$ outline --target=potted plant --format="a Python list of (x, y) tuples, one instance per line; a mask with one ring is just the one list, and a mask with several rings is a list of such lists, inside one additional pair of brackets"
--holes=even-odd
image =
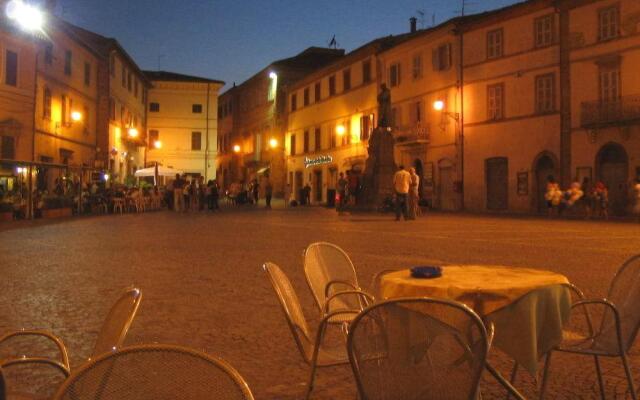
[(72, 216), (73, 199), (68, 197), (60, 196), (53, 196), (49, 197), (44, 197), (43, 199), (42, 218), (52, 218), (67, 217)]

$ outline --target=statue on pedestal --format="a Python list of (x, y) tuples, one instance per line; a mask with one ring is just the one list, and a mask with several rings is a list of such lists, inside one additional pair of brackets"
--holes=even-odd
[(378, 127), (385, 128), (391, 127), (391, 95), (390, 90), (385, 86), (387, 85), (383, 83), (380, 88), (381, 90), (377, 98), (378, 104)]

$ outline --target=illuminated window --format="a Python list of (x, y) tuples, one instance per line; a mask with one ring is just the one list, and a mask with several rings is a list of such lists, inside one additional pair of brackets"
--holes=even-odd
[(490, 59), (501, 57), (503, 56), (503, 29), (496, 29), (498, 30), (489, 31), (487, 34), (487, 58)]
[(488, 101), (487, 112), (487, 118), (490, 120), (496, 120), (504, 118), (504, 84), (500, 83), (500, 84), (491, 85), (487, 86), (487, 97)]
[(373, 119), (374, 115), (372, 114), (367, 114), (369, 115), (365, 115), (360, 118), (360, 140), (363, 141), (368, 140), (373, 131)]
[(553, 44), (554, 40), (554, 14), (537, 18), (534, 23), (534, 27), (535, 47), (541, 47)]
[(618, 6), (612, 6), (599, 11), (599, 41), (609, 40), (615, 38), (619, 36), (619, 10)]

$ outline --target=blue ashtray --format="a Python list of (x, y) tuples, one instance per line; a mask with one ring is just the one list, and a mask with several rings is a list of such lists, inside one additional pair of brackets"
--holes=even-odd
[(442, 268), (439, 266), (418, 266), (411, 268), (411, 275), (413, 278), (426, 279), (430, 279), (437, 278), (442, 276)]

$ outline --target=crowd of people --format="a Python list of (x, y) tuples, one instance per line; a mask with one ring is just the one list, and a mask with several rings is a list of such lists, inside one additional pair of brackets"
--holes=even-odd
[(167, 185), (165, 193), (165, 202), (168, 208), (177, 212), (202, 211), (206, 209), (210, 211), (215, 211), (220, 209), (219, 203), (220, 189), (216, 180), (209, 180), (205, 185), (204, 178), (201, 176), (195, 179), (188, 180), (185, 175), (176, 174), (176, 178)]
[(414, 168), (410, 168), (409, 171), (405, 170), (404, 166), (400, 165), (398, 170), (395, 174), (393, 180), (393, 184), (395, 192), (395, 211), (396, 221), (400, 220), (401, 216), (406, 220), (414, 220), (421, 214), (421, 209), (419, 206), (419, 190), (420, 178), (417, 174)]
[[(589, 219), (595, 216), (601, 218), (608, 219), (609, 215), (609, 189), (603, 181), (597, 181), (594, 186), (587, 176), (580, 183), (577, 178), (567, 190), (562, 190), (559, 184), (552, 175), (547, 178), (547, 184), (545, 196), (549, 216), (558, 215), (563, 215), (574, 208), (582, 206), (585, 218)], [(640, 178), (637, 178), (633, 184), (632, 191), (633, 212), (640, 221)]]

